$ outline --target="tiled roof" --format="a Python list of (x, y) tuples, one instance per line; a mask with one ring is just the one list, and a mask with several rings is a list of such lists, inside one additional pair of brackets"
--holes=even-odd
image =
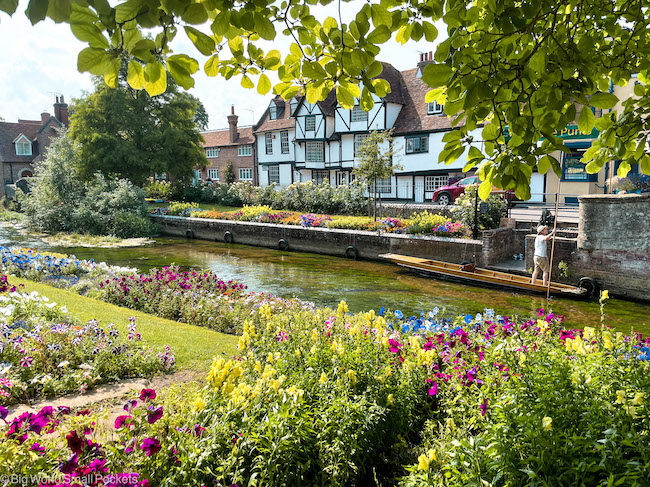
[(402, 74), (395, 67), (388, 63), (382, 61), (383, 68), (382, 73), (376, 77), (388, 81), (391, 87), (391, 92), (384, 97), (384, 101), (391, 103), (404, 104), (404, 96), (406, 88)]
[(11, 162), (30, 162), (36, 155), (24, 156), (16, 156), (14, 142), (23, 133), (30, 141), (34, 141), (38, 132), (41, 127), (41, 121), (21, 121), (17, 123), (7, 122), (0, 122), (0, 161)]
[(201, 133), (205, 141), (203, 145), (205, 147), (218, 147), (233, 146), (253, 144), (254, 142), (252, 127), (248, 126), (249, 127), (238, 127), (238, 138), (232, 143), (230, 142), (229, 129), (222, 129), (210, 131), (206, 131)]
[(274, 120), (270, 120), (268, 106), (267, 108), (258, 122), (254, 127), (254, 132), (259, 133), (292, 128), (295, 128), (295, 119), (291, 118), (290, 107), (290, 102), (285, 102), (280, 95), (276, 95), (272, 101), (278, 106), (284, 106), (284, 109), (280, 115), (280, 118)]
[(403, 90), (404, 105), (394, 125), (395, 135), (405, 134), (411, 132), (421, 132), (451, 129), (452, 119), (445, 114), (437, 115), (427, 115), (427, 104), (425, 100), (426, 93), (431, 89), (420, 78), (416, 76), (418, 69), (413, 69), (400, 72), (407, 88)]

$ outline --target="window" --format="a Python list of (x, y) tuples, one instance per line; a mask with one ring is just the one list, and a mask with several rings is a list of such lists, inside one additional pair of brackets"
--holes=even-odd
[(316, 119), (315, 115), (308, 115), (310, 116), (305, 116), (305, 131), (315, 131)]
[(356, 122), (367, 121), (368, 119), (368, 112), (362, 109), (359, 105), (355, 105), (352, 110), (351, 117), (351, 122)]
[(214, 181), (218, 181), (220, 178), (219, 174), (219, 170), (214, 168), (211, 168), (207, 170), (208, 178)]
[(248, 144), (246, 145), (242, 145), (238, 146), (238, 156), (251, 156), (252, 154), (252, 145)]
[(265, 136), (265, 150), (266, 154), (272, 154), (273, 152), (273, 135), (270, 133), (266, 133)]
[(471, 176), (473, 177), (468, 177), (463, 179), (458, 182), (458, 186), (465, 186), (477, 184), (478, 180), (478, 176)]
[(27, 156), (32, 155), (32, 144), (23, 136), (20, 140), (16, 142), (15, 147), (16, 145), (16, 155)]
[(252, 168), (240, 168), (239, 171), (239, 180), (252, 180), (253, 178), (253, 172)]
[(444, 105), (438, 104), (438, 103), (434, 101), (434, 102), (427, 103), (427, 115), (443, 114), (444, 109)]
[(269, 109), (269, 116), (270, 120), (277, 120), (282, 112), (282, 108), (278, 107), (275, 103), (272, 102)]
[(279, 166), (275, 165), (277, 166), (269, 166), (268, 170), (269, 184), (279, 184), (280, 182)]
[(200, 169), (196, 169), (194, 172), (194, 179), (197, 179), (195, 180), (200, 181), (202, 178), (202, 173)]
[(329, 183), (329, 171), (312, 171), (312, 179), (314, 180), (315, 184), (319, 184), (323, 182), (325, 182)]
[(336, 185), (339, 186), (345, 186), (347, 183), (346, 172), (342, 171), (337, 171), (336, 174)]
[(425, 176), (425, 191), (430, 192), (434, 191), (440, 187), (444, 186), (448, 184), (448, 175), (442, 176)]
[[(376, 187), (378, 192), (381, 193), (390, 193), (391, 191), (391, 178), (386, 178), (384, 179), (377, 179), (376, 182)], [(375, 184), (371, 185), (371, 192), (375, 192)]]
[(154, 176), (155, 179), (158, 180), (166, 180), (167, 178), (166, 173), (155, 173)]
[(584, 149), (572, 149), (571, 154), (564, 154), (564, 159), (562, 177), (562, 181), (583, 181), (588, 182), (597, 181), (598, 174), (588, 174), (586, 171), (586, 165), (580, 162), (580, 160), (584, 154)]
[(209, 147), (205, 149), (206, 153), (206, 156), (209, 158), (215, 158), (219, 156), (219, 148), (215, 147)]
[(324, 162), (324, 142), (320, 141), (306, 141), (306, 147), (305, 152), (306, 162)]
[(354, 137), (354, 157), (358, 157), (360, 154), (360, 148), (363, 143), (369, 136), (369, 134), (355, 134)]
[(289, 146), (288, 131), (282, 131), (281, 133), (280, 131), (281, 145), (281, 153), (284, 154), (288, 154), (289, 152)]
[(406, 141), (406, 154), (417, 153), (424, 153), (428, 152), (428, 135), (423, 136), (407, 138)]

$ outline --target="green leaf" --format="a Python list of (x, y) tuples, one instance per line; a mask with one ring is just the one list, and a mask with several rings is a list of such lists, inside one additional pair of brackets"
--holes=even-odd
[(66, 22), (69, 18), (72, 11), (71, 0), (49, 0), (49, 5), (47, 13), (47, 16), (51, 18), (56, 23)]
[(155, 50), (156, 47), (153, 41), (149, 39), (141, 39), (135, 43), (130, 52), (134, 56), (144, 61), (149, 61), (152, 57), (151, 51)]
[(647, 175), (650, 175), (650, 157), (646, 154), (641, 158), (639, 162), (639, 166), (642, 172)]
[(538, 172), (541, 174), (545, 174), (547, 173), (550, 168), (551, 170), (552, 164), (550, 158), (548, 155), (544, 156), (538, 160), (537, 164)]
[(48, 9), (48, 0), (30, 0), (27, 8), (25, 12), (26, 15), (34, 26), (36, 23), (45, 19)]
[(366, 86), (364, 87), (361, 93), (360, 102), (360, 107), (364, 110), (368, 112), (373, 108), (374, 104), (374, 100), (371, 93)]
[(160, 61), (154, 61), (147, 64), (144, 69), (144, 80), (145, 78), (144, 88), (151, 97), (164, 93), (166, 90), (167, 85), (166, 76), (166, 72), (164, 67)]
[(336, 90), (337, 101), (342, 108), (347, 109), (352, 109), (355, 104), (355, 99), (351, 92), (343, 86), (339, 85)]
[(377, 27), (381, 25), (387, 26), (391, 26), (392, 22), (392, 16), (386, 7), (380, 4), (371, 4), (371, 16), (373, 24)]
[(383, 65), (379, 62), (377, 61), (373, 61), (368, 67), (366, 71), (366, 76), (368, 79), (372, 79), (378, 76), (382, 73), (383, 69)]
[(213, 39), (202, 32), (194, 28), (189, 26), (185, 26), (184, 28), (187, 35), (199, 52), (207, 56), (211, 56), (215, 49), (215, 43)]
[(591, 109), (587, 106), (583, 106), (580, 113), (578, 120), (578, 127), (581, 132), (586, 134), (591, 133), (595, 125), (595, 116)]
[(302, 72), (303, 76), (312, 80), (320, 80), (328, 76), (324, 68), (317, 62), (312, 62), (306, 61), (303, 63)]
[(434, 24), (431, 23), (427, 21), (423, 21), (422, 24), (426, 41), (431, 42), (432, 42), (436, 39), (438, 35), (438, 31)]
[(14, 14), (18, 6), (19, 2), (18, 0), (0, 0), (0, 9), (10, 15), (10, 16)]
[(399, 29), (396, 35), (396, 41), (402, 44), (402, 45), (409, 41), (412, 29), (412, 24), (406, 24), (399, 28)]
[(71, 24), (70, 27), (73, 34), (80, 40), (88, 43), (91, 47), (107, 49), (109, 45), (108, 41), (97, 26), (92, 24)]
[(241, 82), (241, 86), (247, 89), (250, 89), (254, 88), (254, 84), (251, 79), (247, 76), (245, 74), (242, 78)]
[(91, 47), (83, 49), (78, 56), (77, 67), (80, 72), (88, 72), (96, 66), (103, 62), (105, 54), (104, 49), (90, 48)]
[(260, 76), (258, 83), (257, 92), (262, 95), (266, 95), (271, 89), (272, 85), (267, 75), (263, 73)]
[(437, 99), (443, 94), (444, 88), (436, 88), (428, 91), (425, 96), (425, 102), (427, 103), (431, 103), (438, 100)]
[(128, 65), (128, 69), (127, 82), (133, 89), (137, 90), (141, 90), (144, 86), (145, 81), (144, 74), (144, 67), (138, 62), (134, 60), (130, 60)]
[(491, 192), (492, 188), (492, 184), (490, 180), (484, 180), (486, 181), (482, 181), (479, 187), (478, 192), (478, 196), (484, 201), (488, 198)]
[(424, 69), (422, 76), (422, 80), (431, 87), (445, 86), (453, 74), (453, 69), (449, 66), (445, 64), (428, 64)]
[(207, 76), (213, 77), (218, 75), (219, 69), (219, 59), (217, 55), (214, 55), (208, 59), (205, 64), (204, 69)]
[[(467, 159), (468, 161), (472, 161), (483, 160), (485, 156), (483, 155), (479, 149), (473, 146), (471, 146), (468, 153)], [(478, 162), (474, 162), (475, 165)]]
[(242, 54), (244, 49), (243, 45), (243, 41), (241, 37), (242, 36), (237, 36), (230, 40), (229, 40), (228, 44), (230, 49), (233, 54), (239, 53)]
[(176, 55), (170, 56), (167, 60), (167, 68), (179, 85), (186, 89), (192, 88), (195, 83), (191, 75), (195, 73), (198, 69), (198, 62), (194, 59), (186, 55), (180, 54), (182, 55)]
[(463, 134), (460, 130), (453, 130), (449, 132), (447, 132), (443, 135), (442, 140), (444, 142), (454, 141), (458, 141), (462, 138)]
[(381, 44), (387, 42), (391, 37), (391, 32), (389, 28), (385, 25), (381, 25), (373, 30), (367, 37), (367, 42), (374, 44)]
[(618, 98), (614, 94), (610, 93), (597, 93), (591, 96), (589, 100), (590, 105), (596, 108), (605, 109), (610, 109), (614, 107), (618, 102)]
[(374, 89), (376, 94), (381, 98), (385, 97), (391, 91), (390, 84), (384, 79), (377, 78), (370, 81)]
[(202, 3), (191, 3), (186, 9), (184, 13), (181, 16), (184, 22), (195, 25), (200, 25), (205, 23), (208, 19), (208, 15), (206, 10)]
[(138, 14), (143, 5), (142, 0), (128, 0), (125, 2), (120, 4), (115, 7), (115, 21), (118, 23), (122, 23), (135, 18)]
[(121, 63), (119, 58), (115, 58), (110, 64), (110, 68), (107, 69), (104, 74), (104, 81), (108, 86), (112, 88), (116, 88), (118, 84), (119, 68), (120, 70)]
[(266, 40), (271, 40), (275, 39), (276, 35), (276, 31), (273, 22), (266, 16), (260, 13), (255, 13), (254, 18), (255, 24), (255, 28), (256, 32), (260, 35), (260, 37)]
[(69, 23), (88, 24), (93, 24), (99, 21), (99, 19), (95, 13), (89, 8), (73, 2), (72, 7), (72, 11), (69, 18)]
[(621, 161), (621, 162), (617, 171), (617, 176), (620, 178), (625, 178), (631, 169), (630, 164), (626, 161)]
[(546, 57), (546, 52), (540, 49), (532, 56), (529, 62), (530, 67), (539, 74), (543, 74), (546, 70), (546, 66), (547, 62)]
[(218, 13), (211, 26), (211, 29), (216, 36), (222, 36), (226, 34), (230, 26), (230, 16), (229, 11), (225, 10)]

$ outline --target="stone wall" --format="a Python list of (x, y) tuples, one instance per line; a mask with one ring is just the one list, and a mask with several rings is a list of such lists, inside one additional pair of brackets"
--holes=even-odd
[[(576, 285), (582, 275), (578, 269), (572, 266), (577, 254), (577, 242), (575, 238), (567, 238), (559, 236), (555, 238), (555, 245), (553, 249), (553, 256), (551, 276), (551, 280), (557, 282), (564, 282), (569, 284)], [(534, 251), (536, 234), (530, 234), (526, 236), (525, 254), (526, 270), (534, 269)], [(566, 263), (569, 267), (569, 277), (563, 277), (559, 268), (560, 261)], [(552, 239), (547, 242), (547, 250), (550, 261), (552, 246)], [(542, 279), (541, 272), (538, 279)]]
[(279, 248), (281, 239), (287, 242), (290, 250), (318, 253), (345, 257), (347, 247), (354, 246), (358, 251), (359, 257), (365, 259), (379, 259), (379, 255), (385, 253), (394, 253), (459, 263), (466, 261), (474, 261), (480, 265), (483, 257), (483, 245), (481, 241), (435, 237), (418, 236), (336, 229), (314, 228), (272, 224), (164, 216), (152, 216), (153, 219), (161, 224), (165, 235), (187, 236), (188, 229), (192, 231), (194, 238), (224, 242), (226, 232), (230, 232), (234, 243), (274, 248)]

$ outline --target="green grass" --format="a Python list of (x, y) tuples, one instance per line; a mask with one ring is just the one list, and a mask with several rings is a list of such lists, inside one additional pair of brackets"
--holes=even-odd
[(206, 328), (164, 319), (75, 294), (52, 286), (15, 277), (9, 277), (11, 285), (24, 284), (26, 292), (36, 291), (61, 306), (66, 305), (70, 314), (84, 323), (94, 318), (104, 324), (115, 323), (122, 333), (126, 329), (130, 316), (136, 317), (137, 328), (146, 343), (156, 349), (161, 350), (168, 344), (175, 354), (178, 369), (208, 370), (212, 362), (212, 358), (224, 353), (229, 357), (237, 352), (238, 337), (220, 333)]
[[(221, 212), (228, 211), (239, 211), (242, 207), (237, 207), (225, 206), (212, 203), (199, 203), (199, 210), (213, 210)], [(170, 202), (162, 203), (156, 203), (149, 201), (146, 203), (150, 210), (157, 208), (169, 206)]]

